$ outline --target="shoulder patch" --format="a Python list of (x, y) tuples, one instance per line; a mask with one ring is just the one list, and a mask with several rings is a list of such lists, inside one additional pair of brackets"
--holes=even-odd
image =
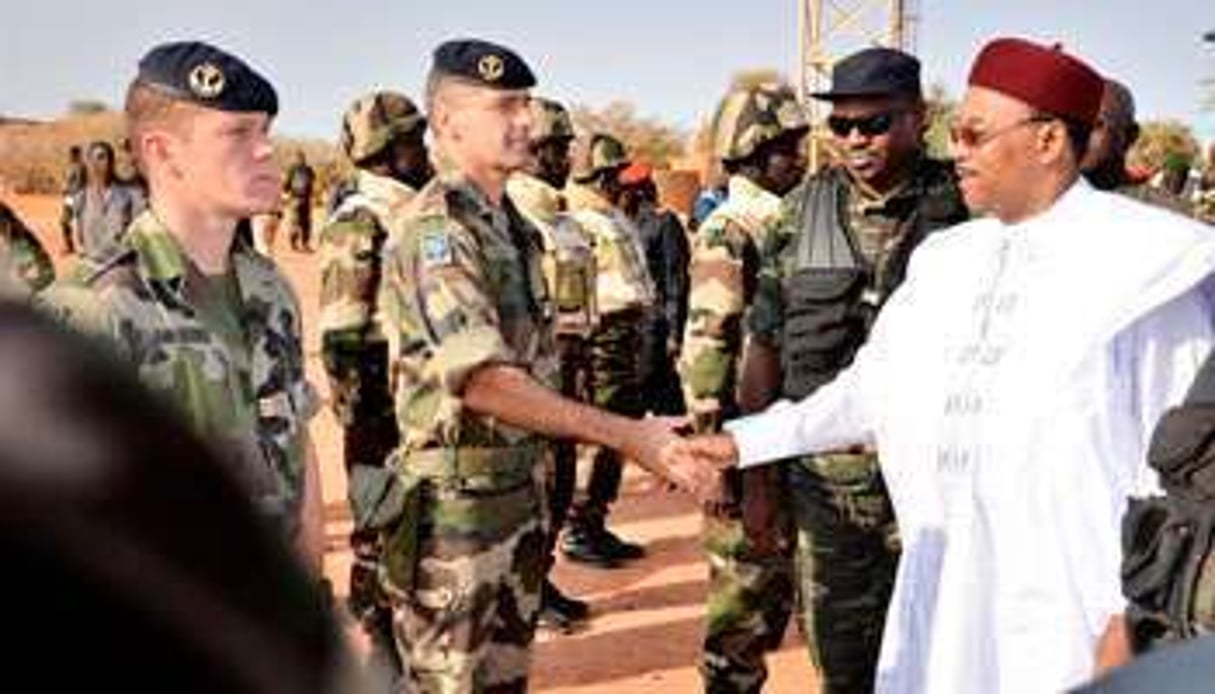
[(453, 258), (450, 236), (445, 229), (432, 229), (423, 233), (420, 240), (420, 253), (421, 263), (424, 268), (433, 268), (452, 264)]

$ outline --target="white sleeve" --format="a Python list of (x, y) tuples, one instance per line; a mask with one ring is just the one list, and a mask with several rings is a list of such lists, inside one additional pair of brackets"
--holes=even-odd
[(1167, 408), (1180, 404), (1212, 346), (1213, 334), (1211, 309), (1201, 292), (1190, 292), (1157, 309), (1126, 331), (1115, 343), (1115, 368), (1126, 376), (1132, 410), (1130, 416), (1134, 424), (1132, 450), (1143, 452), (1132, 462), (1136, 466), (1131, 485), (1131, 495), (1142, 496), (1161, 493), (1156, 474), (1147, 464), (1146, 456), (1154, 429)]

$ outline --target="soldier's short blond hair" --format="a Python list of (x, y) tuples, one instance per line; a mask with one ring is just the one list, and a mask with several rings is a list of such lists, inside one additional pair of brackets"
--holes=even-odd
[(152, 128), (170, 129), (179, 132), (184, 132), (188, 117), (196, 108), (135, 80), (127, 88), (124, 108), (128, 141), (131, 143), (131, 154), (136, 166), (146, 175), (140, 144), (142, 135)]

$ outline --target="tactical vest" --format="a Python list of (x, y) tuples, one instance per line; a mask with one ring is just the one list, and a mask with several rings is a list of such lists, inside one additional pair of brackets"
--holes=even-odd
[(860, 250), (854, 231), (848, 225), (850, 187), (842, 170), (829, 170), (808, 180), (799, 193), (796, 215), (799, 233), (785, 252), (783, 286), (783, 334), (781, 342), (782, 395), (789, 398), (804, 398), (835, 377), (838, 372), (849, 365), (866, 338), (878, 310), (904, 278), (911, 252), (931, 231), (963, 221), (967, 215), (947, 165), (926, 159), (917, 173), (915, 204), (907, 216), (898, 222), (902, 233), (881, 277)]
[(559, 214), (554, 223), (542, 232), (546, 251), (542, 261), (545, 278), (549, 283), (555, 310), (554, 321), (554, 330), (557, 335), (584, 337), (589, 336), (599, 322), (596, 298), (597, 267), (594, 251), (584, 233), (575, 221), (567, 215)]
[(1123, 556), (1121, 571), (1123, 592), (1128, 601), (1127, 618), (1133, 646), (1138, 651), (1215, 632), (1215, 448), (1215, 356), (1208, 357), (1183, 404), (1164, 413), (1154, 432), (1148, 454), (1148, 464), (1158, 472), (1166, 495), (1130, 500), (1122, 528)]

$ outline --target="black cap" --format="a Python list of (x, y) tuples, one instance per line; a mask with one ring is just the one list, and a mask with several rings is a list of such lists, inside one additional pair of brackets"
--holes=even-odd
[(920, 74), (920, 63), (915, 57), (895, 49), (877, 47), (863, 50), (848, 56), (834, 65), (832, 72), (832, 86), (829, 91), (812, 93), (813, 98), (829, 101), (851, 97), (880, 96), (910, 96), (917, 97), (921, 95)]
[(434, 50), (432, 70), (437, 73), (462, 78), (490, 88), (509, 90), (530, 88), (536, 84), (536, 78), (527, 63), (515, 52), (503, 46), (477, 39), (460, 39), (445, 42)]
[(278, 97), (271, 83), (239, 58), (218, 48), (202, 42), (174, 42), (159, 45), (150, 50), (139, 62), (138, 82), (174, 98), (216, 110), (234, 112), (264, 112), (272, 116), (278, 112)]

